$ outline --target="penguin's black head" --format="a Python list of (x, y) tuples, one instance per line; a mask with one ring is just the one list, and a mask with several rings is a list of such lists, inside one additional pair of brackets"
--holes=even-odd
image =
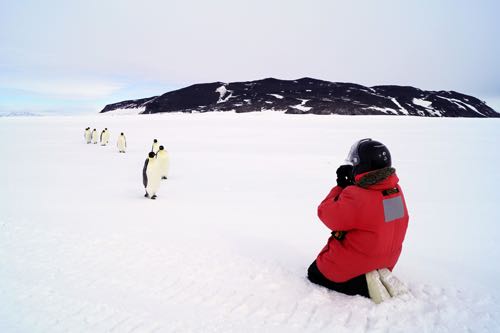
[(122, 135), (124, 135), (123, 131), (121, 134)]
[(160, 146), (159, 149), (162, 150), (165, 148), (162, 146)]
[(154, 143), (157, 143), (157, 139), (154, 139)]
[(153, 152), (149, 152), (149, 156), (148, 154), (149, 158), (154, 158), (155, 157), (155, 153)]

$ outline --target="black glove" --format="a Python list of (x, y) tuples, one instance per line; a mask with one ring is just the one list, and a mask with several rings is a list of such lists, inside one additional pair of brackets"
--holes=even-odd
[(353, 166), (351, 165), (341, 165), (337, 170), (336, 172), (337, 176), (337, 185), (343, 188), (354, 184), (353, 173)]

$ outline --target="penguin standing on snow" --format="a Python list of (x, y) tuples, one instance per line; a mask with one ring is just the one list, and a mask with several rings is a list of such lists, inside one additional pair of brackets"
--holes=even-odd
[(170, 160), (168, 152), (164, 149), (164, 146), (160, 146), (159, 149), (158, 154), (157, 152), (156, 157), (158, 161), (160, 171), (161, 179), (167, 179), (169, 168)]
[(127, 146), (126, 141), (126, 139), (123, 132), (122, 132), (118, 138), (117, 142), (117, 146), (119, 150), (120, 153), (125, 153), (125, 150)]
[(106, 145), (105, 142), (105, 134), (106, 130), (102, 130), (100, 136), (100, 142), (101, 146), (105, 146)]
[(154, 139), (152, 146), (152, 147), (151, 151), (156, 154), (158, 152), (159, 148), (159, 144), (157, 140), (158, 139)]
[(86, 127), (84, 135), (86, 143), (89, 144), (91, 143), (91, 134), (90, 127)]
[(152, 199), (156, 199), (156, 193), (159, 187), (161, 178), (160, 171), (158, 166), (158, 162), (155, 157), (156, 156), (154, 152), (149, 152), (148, 158), (146, 160), (144, 164), (143, 173), (143, 184), (145, 188), (146, 192), (145, 197), (148, 197)]
[(93, 144), (97, 144), (98, 142), (98, 135), (96, 129), (94, 128), (92, 132), (92, 138)]
[(105, 127), (105, 131), (103, 139), (104, 139), (104, 144), (107, 145), (109, 144), (110, 134), (109, 130), (106, 128)]

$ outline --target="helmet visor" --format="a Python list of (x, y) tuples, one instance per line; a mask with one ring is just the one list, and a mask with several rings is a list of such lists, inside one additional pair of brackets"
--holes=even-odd
[(354, 166), (358, 165), (360, 163), (359, 150), (359, 145), (364, 142), (370, 141), (373, 139), (369, 138), (367, 138), (359, 140), (352, 145), (348, 155), (346, 159), (345, 158), (345, 163)]

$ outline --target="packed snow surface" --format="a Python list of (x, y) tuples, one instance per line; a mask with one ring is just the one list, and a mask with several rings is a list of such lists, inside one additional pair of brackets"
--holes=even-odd
[(130, 108), (123, 108), (117, 109), (110, 111), (107, 112), (108, 115), (137, 115), (145, 111), (146, 108), (144, 107), (134, 107)]
[[(500, 293), (497, 280), (500, 273), (499, 154), (494, 154), (500, 142), (499, 119), (456, 119), (378, 116), (338, 116), (292, 115), (268, 112), (243, 114), (221, 113), (153, 115), (149, 116), (17, 117), (0, 119), (0, 315), (0, 332), (411, 332), (500, 332)], [(365, 136), (380, 140), (389, 147), (405, 193), (410, 215), (409, 229), (395, 274), (409, 285), (412, 294), (376, 305), (366, 298), (346, 296), (309, 283), (305, 272), (331, 233), (316, 217), (316, 207), (335, 183), (335, 170), (346, 156), (352, 143)], [(171, 155), (171, 174), (162, 184), (156, 201), (143, 198), (142, 166), (155, 137)], [(111, 145), (84, 144), (84, 128), (110, 129)], [(115, 141), (121, 131), (127, 136), (127, 153), (119, 155)]]

